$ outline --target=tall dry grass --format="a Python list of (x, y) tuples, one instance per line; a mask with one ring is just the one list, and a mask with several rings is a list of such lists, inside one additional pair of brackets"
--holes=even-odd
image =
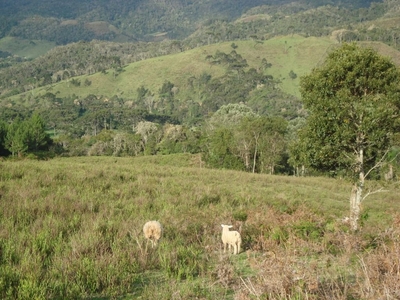
[[(350, 185), (344, 181), (322, 178), (300, 178), (249, 174), (240, 172), (199, 169), (198, 158), (187, 155), (131, 158), (94, 157), (57, 159), (46, 161), (0, 161), (0, 297), (6, 299), (26, 299), (116, 297), (154, 299), (399, 299), (399, 271), (400, 261), (398, 201), (399, 187), (394, 183), (387, 187), (388, 192), (371, 196), (364, 204), (363, 225), (361, 232), (351, 233), (341, 219), (348, 214)], [(224, 255), (221, 250), (221, 223), (232, 223), (242, 234), (244, 251), (236, 256)], [(164, 225), (164, 237), (156, 249), (147, 246), (141, 231), (144, 221), (158, 219)]]

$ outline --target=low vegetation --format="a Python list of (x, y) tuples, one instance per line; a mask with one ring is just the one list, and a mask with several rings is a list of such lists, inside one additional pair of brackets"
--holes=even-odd
[[(365, 200), (360, 232), (352, 233), (345, 219), (349, 212), (348, 198), (351, 185), (339, 179), (263, 175), (224, 170), (203, 169), (199, 156), (187, 155), (170, 155), (129, 158), (104, 157), (60, 158), (46, 161), (26, 160), (0, 162), (0, 196), (2, 208), (0, 214), (0, 298), (7, 299), (95, 298), (188, 299), (390, 299), (399, 297), (400, 239), (400, 222), (398, 197), (400, 188), (397, 182), (386, 184), (385, 192), (373, 194)], [(238, 255), (222, 254), (221, 224), (232, 224), (242, 234), (242, 252)], [(142, 231), (143, 223), (154, 218), (162, 222), (164, 230), (163, 238), (157, 248), (147, 247)], [(372, 187), (379, 183), (369, 182)]]

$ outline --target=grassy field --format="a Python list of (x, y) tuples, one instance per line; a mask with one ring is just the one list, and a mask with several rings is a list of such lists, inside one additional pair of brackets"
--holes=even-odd
[[(400, 188), (398, 183), (387, 184), (384, 192), (371, 195), (363, 204), (362, 230), (353, 234), (342, 220), (348, 213), (350, 185), (343, 180), (311, 177), (301, 178), (252, 174), (232, 171), (204, 169), (198, 156), (183, 155), (129, 158), (101, 157), (61, 158), (45, 161), (26, 160), (18, 161), (0, 161), (0, 298), (5, 299), (192, 299), (394, 299), (400, 296), (400, 229), (399, 202)], [(233, 256), (222, 252), (221, 223), (233, 225), (235, 230), (241, 231), (243, 241), (241, 254)], [(142, 227), (145, 221), (157, 219), (164, 225), (164, 235), (158, 247), (154, 249), (147, 245), (142, 233)], [(376, 189), (379, 182), (369, 182), (367, 188)]]
[(8, 52), (21, 57), (29, 58), (33, 59), (40, 56), (44, 54), (48, 51), (56, 46), (56, 44), (52, 42), (35, 40), (26, 40), (20, 39), (13, 37), (5, 37), (0, 40), (0, 50)]

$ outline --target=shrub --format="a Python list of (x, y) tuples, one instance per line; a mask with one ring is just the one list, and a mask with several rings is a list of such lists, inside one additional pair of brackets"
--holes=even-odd
[(180, 245), (175, 249), (169, 249), (163, 248), (163, 251), (160, 251), (160, 263), (162, 268), (169, 276), (178, 280), (191, 279), (200, 275), (205, 269), (205, 261), (202, 256), (202, 249), (198, 248), (193, 245)]
[(314, 222), (308, 221), (301, 221), (293, 226), (294, 232), (297, 236), (305, 240), (317, 240), (323, 236), (324, 235), (324, 231), (322, 227)]

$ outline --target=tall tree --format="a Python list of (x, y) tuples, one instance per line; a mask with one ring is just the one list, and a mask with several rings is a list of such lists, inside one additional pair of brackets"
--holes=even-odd
[(287, 123), (283, 118), (273, 117), (254, 116), (252, 117), (244, 117), (238, 126), (234, 128), (235, 132), (236, 151), (242, 159), (247, 170), (255, 173), (256, 171), (261, 172), (267, 170), (270, 174), (274, 173), (275, 166), (280, 160), (284, 152), (285, 144), (284, 137), (287, 127)]
[(45, 124), (42, 118), (38, 114), (34, 113), (30, 119), (26, 121), (27, 125), (27, 136), (28, 150), (31, 151), (45, 150), (51, 142), (51, 140), (45, 130)]
[(241, 130), (239, 128), (244, 119), (252, 119), (256, 117), (256, 114), (249, 107), (244, 104), (235, 104), (231, 103), (220, 107), (207, 122), (205, 137), (206, 135), (206, 146), (204, 152), (204, 159), (209, 166), (218, 168), (243, 169), (250, 169), (251, 164), (252, 142), (252, 136), (249, 136)]
[(353, 231), (358, 229), (358, 221), (361, 211), (361, 205), (366, 177), (378, 166), (385, 152), (389, 149), (393, 135), (399, 128), (400, 100), (400, 72), (389, 59), (381, 56), (374, 50), (360, 47), (354, 44), (344, 44), (339, 48), (329, 54), (324, 64), (320, 67), (315, 69), (308, 75), (301, 78), (301, 92), (304, 103), (310, 114), (303, 137), (303, 142), (307, 140), (306, 152), (309, 165), (320, 170), (347, 173), (353, 184), (350, 200), (350, 220)]
[(282, 162), (285, 151), (287, 147), (285, 139), (285, 136), (287, 132), (288, 124), (286, 120), (280, 117), (269, 117), (264, 119), (263, 124), (262, 122), (263, 129), (260, 141), (260, 172), (266, 172), (270, 174), (274, 174), (279, 163)]
[(5, 141), (7, 133), (7, 127), (8, 129), (7, 123), (1, 120), (0, 121), (0, 156), (5, 156), (9, 154), (5, 147)]
[(8, 127), (7, 134), (5, 138), (5, 148), (11, 152), (12, 156), (16, 155), (20, 156), (28, 150), (27, 137), (27, 125), (18, 118), (17, 117)]

